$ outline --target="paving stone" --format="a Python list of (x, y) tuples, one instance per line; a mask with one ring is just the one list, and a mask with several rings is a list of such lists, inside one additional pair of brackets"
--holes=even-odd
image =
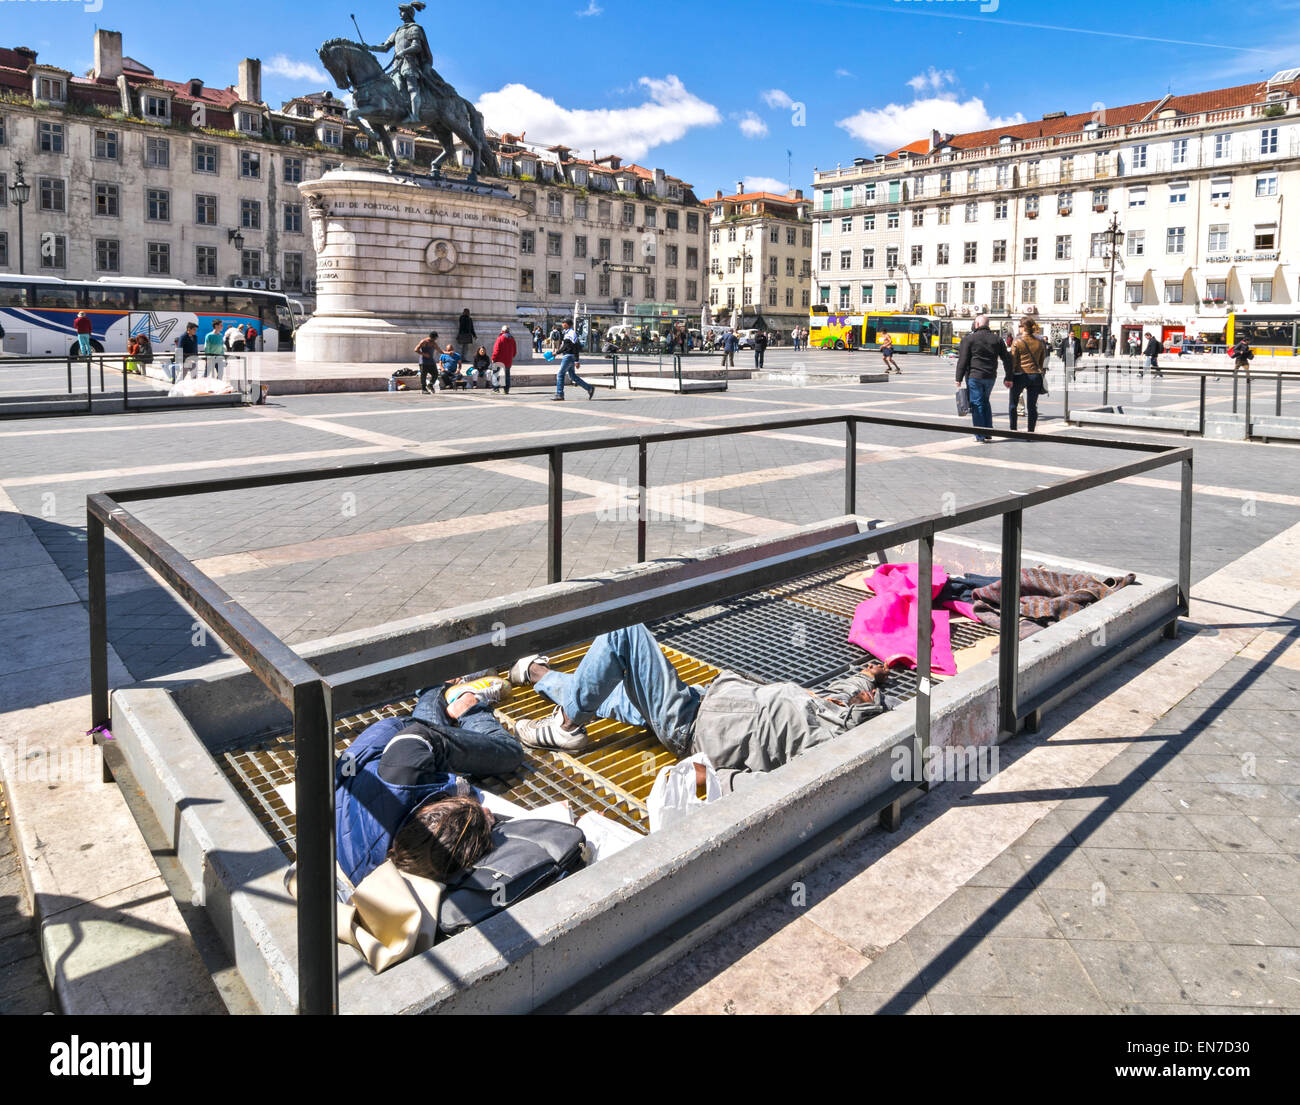
[(1152, 944), (1141, 941), (1128, 941), (1071, 939), (1070, 944), (1100, 997), (1108, 1003), (1168, 1003), (1182, 1005), (1190, 1001)]
[(1001, 966), (1019, 1006), (1026, 1013), (1104, 1013), (1106, 1008), (1068, 940), (994, 938), (984, 942)]
[(1068, 939), (1132, 941), (1142, 938), (1139, 929), (1125, 911), (1103, 887), (1100, 891), (1044, 888), (1039, 889), (1038, 896), (1050, 912), (1059, 930)]

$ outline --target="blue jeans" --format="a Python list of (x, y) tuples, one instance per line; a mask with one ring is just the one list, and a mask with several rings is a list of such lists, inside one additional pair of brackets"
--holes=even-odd
[(91, 338), (89, 334), (78, 334), (79, 350), (80, 355), (87, 357), (91, 356), (93, 352), (91, 342)]
[(596, 637), (573, 676), (551, 673), (537, 684), (537, 690), (557, 703), (569, 719), (582, 725), (600, 716), (650, 728), (658, 740), (678, 757), (689, 755), (701, 693), (685, 685), (645, 625), (635, 625)]
[(591, 386), (577, 375), (575, 365), (576, 357), (572, 354), (567, 354), (561, 357), (560, 364), (556, 379), (556, 394), (563, 398), (566, 376), (576, 385), (586, 390), (591, 390)]
[[(977, 378), (971, 376), (967, 381), (972, 421), (975, 428), (992, 428), (992, 411), (990, 399), (990, 392), (997, 380)], [(977, 435), (975, 440), (991, 440), (987, 436)]]
[(423, 692), (411, 716), (416, 720), (437, 723), (447, 744), (447, 758), (443, 770), (469, 776), (505, 775), (516, 769), (523, 761), (522, 747), (518, 740), (504, 729), (496, 719), (490, 707), (480, 704), (470, 709), (456, 722), (446, 715), (445, 704), (435, 700), (446, 688), (445, 684)]

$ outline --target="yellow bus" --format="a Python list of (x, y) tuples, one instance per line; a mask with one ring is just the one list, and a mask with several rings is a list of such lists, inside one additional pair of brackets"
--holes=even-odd
[(952, 322), (944, 315), (934, 316), (917, 312), (873, 312), (863, 315), (830, 313), (826, 307), (811, 307), (809, 321), (809, 347), (836, 350), (851, 349), (878, 349), (885, 334), (889, 335), (896, 352), (938, 352), (945, 343), (952, 344)]
[(1295, 356), (1300, 338), (1300, 314), (1243, 314), (1234, 312), (1228, 315), (1224, 335), (1225, 344), (1230, 348), (1242, 337), (1246, 339), (1256, 356)]

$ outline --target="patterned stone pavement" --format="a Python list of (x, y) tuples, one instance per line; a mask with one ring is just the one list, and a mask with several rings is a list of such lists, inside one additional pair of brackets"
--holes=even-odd
[[(1103, 763), (1078, 759), (1072, 787), (1021, 807), (1037, 814), (970, 870), (952, 871), (896, 912), (894, 926), (863, 926), (859, 899), (839, 893), (904, 850), (900, 840), (872, 834), (823, 875), (821, 913), (762, 908), (726, 940), (700, 948), (673, 977), (630, 995), (623, 1009), (742, 1011), (1032, 1011), (1045, 993), (1082, 1009), (1298, 1005), (1278, 983), (1294, 970), (1296, 779), (1293, 772), (1296, 674), (1293, 615), (1268, 618), (1279, 655), (1224, 655), (1199, 691), (1134, 707), (1147, 722)], [(4, 565), (15, 585), (0, 600), (0, 635), (20, 642), (41, 602), (28, 599), (21, 572), (42, 588), (51, 564), (70, 588), (73, 602), (41, 614), (40, 635), (83, 657), (85, 581), (84, 498), (89, 491), (596, 437), (675, 426), (727, 426), (855, 410), (954, 422), (950, 362), (910, 362), (887, 385), (739, 383), (724, 395), (599, 394), (597, 399), (551, 404), (542, 390), (508, 397), (371, 394), (286, 397), (265, 408), (0, 423), (0, 506), (21, 513), (49, 560)], [(521, 460), (228, 493), (205, 492), (138, 505), (137, 513), (291, 644), (545, 582), (545, 470), (540, 460)], [(652, 447), (650, 553), (659, 557), (841, 513), (843, 434), (834, 427), (798, 427)], [(889, 520), (1055, 481), (1118, 457), (1059, 442), (1059, 395), (1045, 401), (1040, 441), (979, 446), (939, 433), (881, 426), (859, 430), (859, 512)], [(1300, 521), (1300, 453), (1292, 446), (1196, 442), (1194, 579), (1198, 586), (1246, 573), (1242, 559), (1293, 532)], [(1177, 471), (1169, 469), (1027, 513), (1026, 549), (1170, 575), (1177, 543)], [(110, 643), (136, 680), (187, 669), (221, 655), (221, 645), (122, 548), (110, 552)], [(635, 559), (634, 451), (625, 449), (571, 454), (566, 459), (565, 573), (570, 578)], [(39, 705), (48, 694), (15, 644), (4, 659), (7, 709)], [(922, 832), (958, 807), (980, 807), (978, 788), (956, 786), (945, 799), (933, 794), (908, 832)], [(1187, 403), (1188, 385), (1157, 381), (1151, 402)], [(1005, 750), (1010, 762), (1030, 762), (1043, 748), (1032, 739)], [(1205, 921), (1195, 942), (1181, 943), (1172, 917)], [(68, 665), (66, 695), (84, 693), (82, 661)], [(1237, 776), (1234, 758), (1251, 753), (1257, 775)], [(736, 985), (749, 966), (760, 972), (762, 987)], [(993, 526), (973, 526), (965, 535), (996, 540)], [(1096, 737), (1086, 710), (1071, 722)], [(789, 365), (791, 353), (773, 352), (768, 367)]]

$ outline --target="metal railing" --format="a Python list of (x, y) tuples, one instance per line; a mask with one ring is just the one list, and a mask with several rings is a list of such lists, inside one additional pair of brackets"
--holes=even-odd
[[(1180, 367), (1161, 365), (1153, 371), (1142, 358), (1100, 360), (1095, 363), (1080, 361), (1069, 364), (1064, 369), (1063, 419), (1067, 425), (1079, 424), (1071, 416), (1070, 384), (1077, 382), (1080, 371), (1088, 373), (1101, 382), (1101, 406), (1109, 406), (1112, 379), (1131, 393), (1133, 379), (1143, 380), (1148, 373), (1156, 378), (1192, 379), (1198, 381), (1198, 412), (1196, 429), (1182, 429), (1186, 436), (1206, 434), (1207, 382), (1230, 384), (1232, 389), (1231, 410), (1232, 415), (1243, 413), (1247, 437), (1268, 437), (1254, 432), (1252, 413), (1259, 414), (1259, 409), (1254, 402), (1255, 389), (1261, 384), (1271, 391), (1273, 417), (1281, 419), (1284, 387), (1300, 383), (1300, 370), (1227, 368), (1223, 369)], [(1157, 407), (1152, 413), (1160, 415)]]
[[(670, 378), (674, 381), (676, 394), (685, 394), (684, 379), (689, 379), (691, 365), (687, 365), (686, 376), (683, 375), (683, 364), (691, 361), (704, 362), (722, 372), (720, 390), (726, 390), (729, 384), (731, 367), (720, 363), (722, 353), (710, 354), (705, 357), (689, 354), (655, 353), (648, 355), (655, 359), (651, 365), (634, 365), (633, 356), (625, 353), (617, 353), (607, 355), (612, 364), (615, 389), (621, 368), (629, 391), (639, 390), (634, 382), (634, 368), (642, 370), (637, 374), (662, 378)], [(702, 363), (697, 363), (696, 369), (707, 367)]]
[[(761, 421), (733, 427), (654, 431), (543, 445), (230, 478), (92, 494), (87, 497), (87, 522), (92, 730), (110, 725), (106, 556), (106, 531), (110, 531), (173, 590), (291, 713), (295, 760), (298, 882), (297, 929), (298, 1006), (300, 1014), (338, 1012), (338, 970), (335, 922), (334, 720), (468, 671), (499, 666), (498, 628), (469, 617), (447, 629), (443, 641), (399, 658), (323, 675), (161, 536), (124, 508), (134, 502), (541, 457), (548, 463), (547, 576), (553, 585), (563, 579), (564, 458), (571, 453), (637, 448), (637, 558), (646, 561), (648, 456), (653, 445), (792, 429), (844, 427), (844, 514), (857, 515), (858, 429), (866, 424), (953, 435), (980, 433), (1015, 440), (1036, 440), (1029, 434), (919, 419), (846, 413), (829, 416)], [(517, 653), (542, 652), (642, 621), (665, 617), (915, 541), (922, 579), (931, 572), (936, 534), (1000, 517), (1002, 610), (1018, 611), (1024, 511), (1171, 464), (1181, 466), (1177, 585), (1174, 605), (1149, 625), (1171, 634), (1188, 607), (1191, 578), (1192, 449), (1185, 447), (1057, 435), (1053, 443), (1143, 455), (1028, 491), (1008, 493), (949, 512), (929, 514), (826, 540), (812, 547), (757, 550), (755, 560), (742, 567), (705, 560), (668, 565), (654, 575), (652, 588), (637, 590), (610, 585), (560, 601), (561, 610), (535, 603), (514, 608), (508, 636)], [(931, 723), (931, 596), (924, 586), (919, 593), (913, 777), (895, 786), (864, 815), (878, 811), (887, 827), (898, 827), (906, 795), (929, 787), (923, 776)], [(998, 714), (1001, 733), (1016, 733), (1023, 722), (1036, 729), (1040, 713), (1069, 691), (1046, 692), (1027, 703), (1018, 695), (1019, 617), (1002, 618), (998, 675)], [(1122, 661), (1126, 641), (1100, 653), (1093, 668)]]
[[(87, 356), (71, 353), (65, 356), (21, 356), (0, 358), (0, 369), (30, 366), (38, 370), (61, 366), (66, 369), (66, 395), (73, 397), (74, 366), (84, 365), (86, 378), (84, 410), (72, 413), (93, 413), (95, 406), (94, 377), (97, 371), (99, 397), (108, 397), (105, 373), (106, 368), (121, 375), (121, 410), (131, 410), (130, 377), (134, 374), (126, 367), (131, 364), (154, 363), (170, 366), (170, 384), (174, 385), (189, 369), (182, 369), (171, 354), (154, 354), (148, 363), (126, 354), (97, 353)], [(228, 379), (245, 398), (249, 399), (249, 392), (245, 359), (237, 354), (210, 358), (202, 354), (191, 360), (197, 374), (200, 363), (203, 377), (208, 377), (209, 360), (222, 362), (212, 374), (219, 379)], [(54, 416), (69, 414), (68, 408), (39, 411), (22, 409), (26, 405), (60, 401), (50, 393), (20, 394), (0, 397), (0, 418)], [(152, 380), (160, 386), (166, 382), (139, 372), (141, 381)]]

